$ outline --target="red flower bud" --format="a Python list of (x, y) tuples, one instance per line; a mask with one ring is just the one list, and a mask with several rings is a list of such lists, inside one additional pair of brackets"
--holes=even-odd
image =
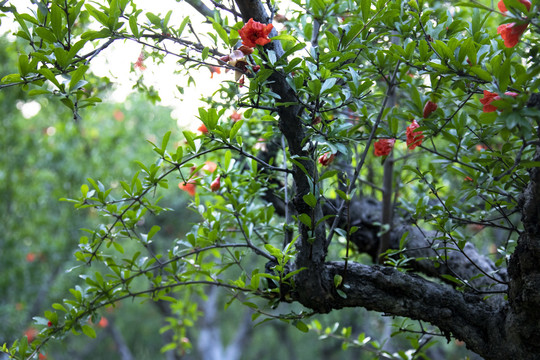
[(336, 155), (330, 152), (326, 152), (326, 153), (320, 156), (318, 160), (318, 161), (321, 165), (326, 166), (330, 165), (334, 160)]
[(215, 192), (220, 189), (220, 175), (218, 175), (215, 180), (211, 183), (210, 187), (212, 192)]
[(49, 326), (47, 327), (52, 327), (53, 325), (52, 321), (48, 321), (47, 325)]
[(428, 118), (431, 113), (435, 111), (438, 107), (437, 103), (433, 102), (430, 99), (426, 104), (423, 111), (423, 118)]
[(260, 65), (255, 65), (254, 67), (253, 65), (253, 70), (254, 72), (258, 72), (260, 69)]
[(254, 51), (252, 47), (244, 46), (246, 45), (242, 45), (237, 49), (239, 50), (246, 56), (247, 56), (253, 53), (253, 51)]
[(288, 20), (284, 15), (280, 14), (275, 14), (274, 18), (274, 22), (275, 21), (279, 23), (282, 23), (286, 21), (288, 21)]

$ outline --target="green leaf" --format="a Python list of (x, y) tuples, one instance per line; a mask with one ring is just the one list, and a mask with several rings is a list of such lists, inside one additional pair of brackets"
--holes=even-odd
[(213, 22), (212, 26), (217, 33), (219, 37), (223, 40), (226, 45), (230, 45), (229, 42), (229, 38), (227, 33), (219, 23), (215, 22)]
[(208, 58), (209, 52), (209, 47), (205, 47), (202, 52), (201, 55), (201, 57), (203, 61)]
[(165, 353), (165, 352), (174, 350), (178, 347), (177, 346), (176, 342), (171, 342), (161, 348), (160, 351), (161, 353)]
[(91, 326), (87, 325), (82, 325), (82, 330), (84, 334), (91, 338), (96, 338), (96, 333), (94, 329)]
[(298, 330), (299, 330), (305, 333), (309, 332), (309, 327), (303, 322), (299, 320), (294, 323), (294, 324)]
[(63, 36), (62, 35), (63, 30), (62, 21), (62, 16), (63, 12), (61, 8), (55, 3), (51, 4), (51, 26), (52, 30), (58, 41), (62, 41)]
[(317, 203), (317, 200), (314, 194), (310, 193), (303, 196), (303, 200), (312, 208), (315, 208)]
[(189, 16), (186, 16), (183, 20), (179, 27), (177, 31), (177, 36), (180, 37), (181, 37), (182, 34), (185, 27), (190, 21), (190, 20)]
[(21, 76), (25, 76), (29, 73), (30, 69), (28, 58), (28, 56), (23, 54), (22, 53), (19, 57), (18, 65)]
[(171, 135), (171, 131), (168, 131), (164, 136), (162, 140), (161, 149), (164, 153), (165, 151), (167, 146)]
[(76, 87), (78, 86), (76, 86), (82, 78), (89, 67), (88, 65), (81, 65), (79, 68), (71, 73), (71, 78), (69, 83), (69, 87), (70, 91), (76, 90), (82, 86)]
[(22, 79), (19, 74), (11, 74), (4, 76), (1, 80), (2, 83), (6, 83), (6, 84), (19, 82), (23, 80)]
[(372, 1), (370, 0), (361, 0), (361, 4), (362, 16), (363, 21), (366, 22), (369, 20), (370, 16), (371, 9), (371, 5)]
[(47, 68), (43, 67), (44, 68), (39, 69), (38, 72), (43, 75), (46, 79), (50, 81), (59, 88), (60, 88), (60, 84), (53, 73), (52, 72), (52, 71)]
[(52, 44), (56, 42), (57, 40), (55, 36), (51, 30), (47, 28), (42, 27), (38, 27), (33, 31), (41, 38), (47, 42)]
[(238, 132), (242, 126), (244, 122), (244, 120), (242, 119), (234, 123), (230, 131), (229, 136), (230, 141), (232, 142)]
[(295, 42), (298, 40), (293, 36), (292, 35), (285, 33), (283, 33), (271, 38), (273, 40), (281, 40), (293, 42)]
[(68, 53), (67, 51), (59, 47), (55, 47), (53, 51), (56, 58), (56, 61), (61, 68), (66, 68), (68, 65), (67, 57)]
[(28, 92), (29, 97), (30, 96), (34, 96), (46, 94), (50, 94), (51, 92), (49, 90), (39, 89), (33, 89)]
[(472, 73), (476, 75), (481, 79), (485, 81), (491, 82), (492, 81), (492, 77), (490, 73), (483, 69), (478, 65), (471, 67), (470, 70)]
[(312, 223), (311, 221), (311, 217), (307, 214), (303, 213), (298, 215), (298, 219), (305, 225), (309, 228), (311, 228)]
[(96, 8), (89, 4), (85, 4), (85, 7), (89, 14), (93, 17), (104, 26), (108, 27), (108, 20), (109, 18), (105, 13), (98, 10)]
[(336, 175), (339, 171), (337, 170), (331, 170), (324, 172), (319, 178), (318, 180), (319, 182), (325, 179), (330, 178)]
[(147, 239), (150, 240), (161, 228), (160, 226), (154, 225), (150, 230), (147, 235)]
[(139, 37), (139, 31), (137, 21), (137, 16), (135, 15), (133, 15), (129, 17), (129, 26), (134, 36), (137, 38)]
[(196, 151), (196, 146), (195, 146), (193, 133), (189, 131), (183, 131), (183, 134), (190, 148), (194, 151)]
[(72, 45), (68, 53), (67, 58), (67, 62), (71, 62), (71, 61), (79, 51), (83, 48), (87, 41), (88, 40), (82, 39), (84, 40), (81, 40)]
[(161, 28), (162, 26), (162, 21), (160, 17), (152, 13), (148, 12), (146, 15), (151, 24), (152, 24), (158, 28)]

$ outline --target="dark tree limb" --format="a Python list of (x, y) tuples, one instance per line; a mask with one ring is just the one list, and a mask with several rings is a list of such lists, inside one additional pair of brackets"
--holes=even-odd
[[(403, 252), (405, 256), (414, 260), (410, 262), (412, 270), (419, 271), (426, 275), (446, 281), (442, 275), (450, 275), (470, 284), (471, 288), (478, 292), (505, 292), (507, 288), (507, 275), (505, 269), (497, 268), (492, 260), (480, 253), (472, 243), (467, 243), (462, 251), (448, 239), (440, 236), (434, 231), (425, 231), (415, 226), (402, 214), (396, 213), (393, 221), (395, 225), (389, 234), (389, 249), (397, 250), (401, 239), (404, 235), (406, 239), (405, 248)], [(380, 227), (374, 224), (381, 218), (382, 206), (380, 202), (374, 199), (366, 198), (359, 199), (355, 198), (351, 203), (351, 224), (340, 223), (341, 228), (348, 226), (355, 226), (360, 229), (352, 235), (351, 240), (357, 246), (357, 251), (371, 255), (372, 259), (376, 260), (377, 250), (381, 240), (379, 235)], [(331, 213), (332, 207), (326, 207), (324, 213)]]
[[(530, 172), (530, 181), (522, 196), (520, 203), (524, 230), (518, 239), (516, 249), (510, 259), (508, 270), (511, 279), (508, 294), (510, 309), (507, 320), (508, 333), (512, 335), (511, 340), (515, 345), (525, 349), (532, 353), (540, 354), (540, 229), (540, 168), (532, 168)], [(533, 161), (540, 161), (540, 146), (537, 145)], [(540, 107), (540, 101), (531, 105)], [(540, 137), (540, 127), (537, 133)], [(540, 99), (539, 95), (534, 99)]]
[[(367, 309), (394, 315), (403, 316), (432, 323), (440, 328), (443, 332), (466, 342), (468, 348), (489, 359), (513, 358), (506, 349), (506, 345), (503, 340), (505, 336), (503, 324), (503, 317), (499, 311), (485, 302), (481, 296), (459, 292), (444, 284), (435, 283), (413, 274), (405, 273), (393, 268), (377, 266), (368, 266), (349, 262), (348, 270), (344, 272), (344, 262), (333, 262), (326, 265), (325, 272), (322, 277), (331, 286), (334, 276), (340, 274), (345, 280), (345, 286), (341, 288), (348, 297), (343, 298), (334, 291), (329, 295), (327, 306), (332, 309), (361, 306)], [(499, 355), (504, 353), (506, 357)]]

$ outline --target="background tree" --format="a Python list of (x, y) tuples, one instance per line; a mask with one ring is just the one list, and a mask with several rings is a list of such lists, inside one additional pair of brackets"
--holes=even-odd
[[(25, 338), (3, 349), (13, 358), (35, 357), (50, 339), (62, 337), (69, 331), (97, 336), (87, 321), (98, 322), (98, 311), (130, 298), (170, 303), (167, 329), (174, 334), (165, 351), (188, 345), (182, 340), (193, 313), (193, 294), (204, 297), (204, 285), (221, 288), (253, 311), (252, 320), (280, 319), (308, 332), (304, 319), (337, 310), (360, 307), (418, 321), (418, 325), (400, 328), (419, 335), (411, 353), (397, 352), (398, 357), (420, 357), (428, 335), (434, 333), (425, 323), (435, 326), (439, 335), (463, 341), (468, 348), (486, 359), (536, 359), (539, 352), (537, 251), (540, 239), (538, 199), (540, 152), (538, 145), (538, 2), (505, 0), (492, 7), (477, 1), (452, 4), (435, 1), (296, 1), (288, 10), (285, 4), (238, 0), (234, 3), (212, 3), (213, 9), (198, 1), (186, 2), (203, 16), (200, 22), (169, 12), (164, 16), (139, 11), (135, 1), (113, 0), (97, 4), (74, 1), (39, 1), (30, 13), (21, 13), (4, 1), (2, 10), (14, 16), (21, 29), (16, 35), (28, 43), (18, 58), (19, 73), (4, 76), (2, 87), (21, 86), (31, 94), (56, 98), (72, 112), (75, 124), (84, 121), (83, 109), (100, 101), (89, 86), (89, 63), (116, 40), (138, 41), (156, 61), (175, 56), (187, 78), (195, 67), (225, 68), (235, 73), (235, 81), (227, 81), (199, 112), (199, 133), (183, 131), (183, 146), (168, 145), (175, 135), (167, 131), (161, 141), (152, 142), (158, 160), (138, 163), (140, 170), (114, 190), (91, 178), (73, 202), (76, 208), (93, 208), (103, 215), (103, 222), (81, 238), (75, 258), (96, 270), (83, 276), (84, 283), (70, 290), (72, 297), (55, 304), (36, 323), (44, 327), (29, 346)], [(159, 202), (172, 181), (193, 196), (192, 208), (201, 220), (185, 235), (172, 240), (156, 217), (168, 209)], [(341, 333), (347, 344), (374, 347), (363, 335), (353, 338), (347, 329)], [(322, 332), (321, 324), (312, 319), (311, 328)], [(283, 303), (301, 304), (304, 308), (284, 307)]]

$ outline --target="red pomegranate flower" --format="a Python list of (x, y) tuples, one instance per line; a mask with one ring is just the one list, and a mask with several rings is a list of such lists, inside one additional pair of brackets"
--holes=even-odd
[(272, 41), (267, 37), (273, 28), (273, 24), (267, 24), (267, 25), (254, 21), (252, 18), (238, 31), (244, 45), (252, 48), (258, 45), (263, 46), (267, 44)]
[(203, 123), (197, 130), (204, 134), (207, 134), (208, 133), (208, 129), (207, 128)]
[(480, 101), (483, 105), (483, 112), (490, 113), (488, 112), (493, 112), (497, 110), (497, 108), (491, 104), (498, 95), (495, 93), (484, 90), (483, 92), (484, 96)]
[[(498, 3), (498, 7), (501, 12), (503, 12), (503, 13), (508, 11), (503, 1), (501, 0)], [(531, 2), (527, 0), (519, 0), (520, 2), (526, 6), (527, 10), (530, 10), (531, 4)]]
[(393, 148), (395, 143), (395, 139), (391, 138), (393, 139), (381, 139), (375, 142), (374, 145), (374, 152), (375, 156), (387, 156), (391, 152)]
[(206, 161), (205, 164), (202, 169), (203, 170), (209, 173), (213, 173), (217, 168), (217, 164), (211, 161)]
[(515, 23), (504, 24), (500, 25), (497, 29), (497, 33), (501, 35), (502, 39), (504, 40), (504, 44), (507, 48), (511, 48), (515, 46), (519, 41), (521, 36), (525, 31), (528, 25), (528, 23), (521, 24), (519, 25)]
[(421, 131), (414, 131), (420, 126), (415, 119), (407, 128), (406, 131), (407, 140), (406, 141), (408, 148), (412, 150), (416, 148), (417, 146), (421, 145), (424, 136)]
[(326, 153), (320, 156), (318, 160), (318, 161), (321, 165), (326, 166), (330, 165), (334, 160), (336, 155), (330, 152), (326, 152)]
[(240, 120), (241, 120), (242, 116), (242, 114), (237, 112), (235, 109), (231, 115), (230, 114), (230, 119), (234, 121), (232, 122), (236, 122)]
[(105, 328), (107, 327), (109, 323), (107, 318), (106, 317), (102, 317), (98, 323), (98, 326), (101, 328)]
[[(488, 112), (493, 112), (497, 110), (497, 107), (490, 104), (494, 101), (500, 100), (502, 98), (496, 93), (490, 92), (486, 90), (484, 90), (484, 98), (480, 99), (480, 101), (483, 105), (483, 112), (490, 113)], [(514, 92), (505, 92), (505, 95), (514, 97), (518, 96), (518, 94)]]
[(34, 338), (35, 339), (39, 332), (36, 328), (32, 327), (28, 327), (24, 332), (24, 334), (27, 338), (29, 343), (33, 342)]
[(430, 99), (426, 104), (423, 111), (423, 118), (428, 118), (431, 113), (435, 111), (438, 107), (437, 103), (433, 102)]
[(195, 196), (196, 190), (196, 184), (192, 182), (188, 182), (186, 183), (182, 182), (180, 183), (179, 184), (179, 188), (184, 191), (186, 191), (189, 195), (194, 196)]

